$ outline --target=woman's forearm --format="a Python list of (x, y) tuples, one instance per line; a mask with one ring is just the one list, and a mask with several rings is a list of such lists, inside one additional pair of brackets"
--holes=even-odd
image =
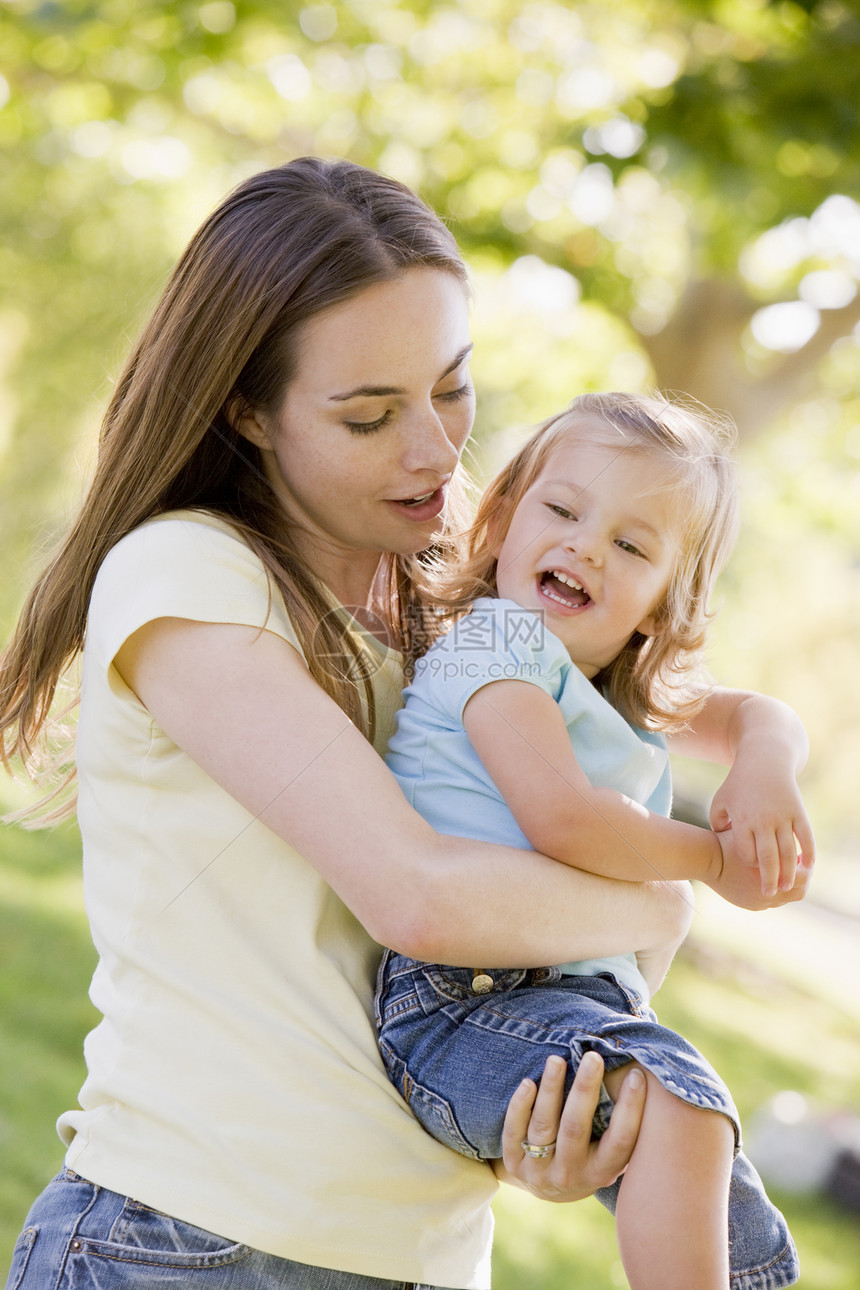
[(669, 944), (678, 945), (688, 930), (692, 914), (692, 897), (687, 883), (635, 883), (619, 881), (573, 869), (537, 853), (473, 842), (462, 838), (439, 838), (424, 861), (416, 856), (414, 877), (423, 895), (414, 920), (399, 928), (401, 943), (393, 947), (414, 957), (460, 965), (531, 966), (629, 952), (654, 953)]
[(672, 884), (620, 882), (578, 871), (535, 853), (439, 835), (411, 808), (393, 776), (352, 723), (312, 679), (298, 654), (280, 638), (248, 628), (162, 619), (136, 632), (117, 657), (118, 670), (164, 731), (235, 799), (313, 865), (376, 940), (415, 957), (464, 965), (535, 966), (578, 958), (641, 950), (664, 943), (685, 927), (689, 909)]

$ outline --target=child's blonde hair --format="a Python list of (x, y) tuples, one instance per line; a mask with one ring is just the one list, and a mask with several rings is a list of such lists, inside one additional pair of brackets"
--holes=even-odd
[(618, 657), (593, 679), (616, 708), (636, 726), (677, 731), (699, 711), (709, 690), (701, 669), (701, 654), (712, 613), (709, 603), (716, 579), (731, 551), (737, 531), (738, 503), (735, 463), (729, 455), (737, 436), (732, 422), (687, 399), (620, 393), (597, 393), (578, 396), (565, 411), (545, 421), (489, 485), (480, 501), (465, 560), (451, 572), (443, 591), (444, 610), (454, 617), (467, 610), (479, 595), (497, 595), (495, 550), (504, 538), (517, 505), (536, 480), (555, 446), (588, 418), (587, 438), (596, 442), (594, 422), (605, 423), (605, 435), (598, 432), (598, 442), (620, 449), (671, 457), (674, 489), (679, 497), (680, 540), (678, 557), (664, 601), (657, 609), (658, 632), (650, 638), (636, 632)]

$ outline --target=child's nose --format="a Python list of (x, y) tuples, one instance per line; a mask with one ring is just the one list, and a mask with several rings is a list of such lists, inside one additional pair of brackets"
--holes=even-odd
[(594, 527), (584, 522), (579, 522), (571, 531), (566, 543), (571, 551), (580, 559), (592, 565), (599, 565), (602, 561), (600, 536)]

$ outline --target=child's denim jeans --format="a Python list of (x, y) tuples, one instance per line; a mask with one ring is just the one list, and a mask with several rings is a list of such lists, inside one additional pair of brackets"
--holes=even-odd
[[(753, 1166), (740, 1151), (740, 1123), (732, 1098), (719, 1076), (693, 1046), (660, 1023), (637, 995), (608, 976), (565, 976), (557, 969), (486, 971), (493, 982), (489, 993), (475, 993), (472, 970), (421, 963), (387, 951), (380, 969), (376, 1007), (381, 1049), (390, 1077), (421, 1123), (432, 1135), (466, 1156), (488, 1159), (500, 1158), (502, 1125), (509, 1100), (524, 1077), (538, 1082), (547, 1058), (557, 1053), (568, 1063), (570, 1083), (584, 1051), (598, 1051), (610, 1071), (634, 1059), (654, 1074), (669, 1091), (695, 1106), (723, 1113), (734, 1125), (737, 1149), (731, 1182), (729, 1234), (732, 1290), (773, 1290), (796, 1283), (799, 1272), (796, 1252), (782, 1214), (772, 1205)], [(607, 1126), (613, 1103), (604, 1095), (595, 1118), (594, 1133), (598, 1137)], [(614, 1212), (619, 1183), (597, 1194), (602, 1203)]]

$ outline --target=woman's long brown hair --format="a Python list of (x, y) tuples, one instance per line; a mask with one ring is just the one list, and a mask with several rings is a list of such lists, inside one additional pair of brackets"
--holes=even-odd
[[(177, 265), (120, 378), (104, 418), (95, 473), (77, 519), (28, 596), (13, 636), (0, 661), (0, 756), (7, 767), (16, 755), (31, 772), (38, 769), (46, 725), (59, 681), (83, 645), (90, 595), (99, 566), (112, 546), (145, 520), (173, 510), (195, 508), (223, 517), (233, 525), (261, 559), (284, 600), (317, 681), (367, 734), (373, 733), (373, 695), (355, 643), (319, 582), (300, 558), (289, 519), (266, 480), (258, 450), (234, 429), (237, 408), (275, 412), (294, 371), (296, 328), (320, 311), (413, 267), (435, 267), (466, 283), (466, 272), (451, 232), (413, 192), (399, 183), (348, 162), (302, 158), (250, 178), (230, 194), (199, 230)], [(393, 633), (407, 644), (414, 625), (426, 622), (420, 606), (427, 557), (389, 557), (387, 614)], [(454, 486), (452, 528), (463, 522), (462, 493)], [(345, 660), (341, 670), (331, 668), (334, 658)]]

